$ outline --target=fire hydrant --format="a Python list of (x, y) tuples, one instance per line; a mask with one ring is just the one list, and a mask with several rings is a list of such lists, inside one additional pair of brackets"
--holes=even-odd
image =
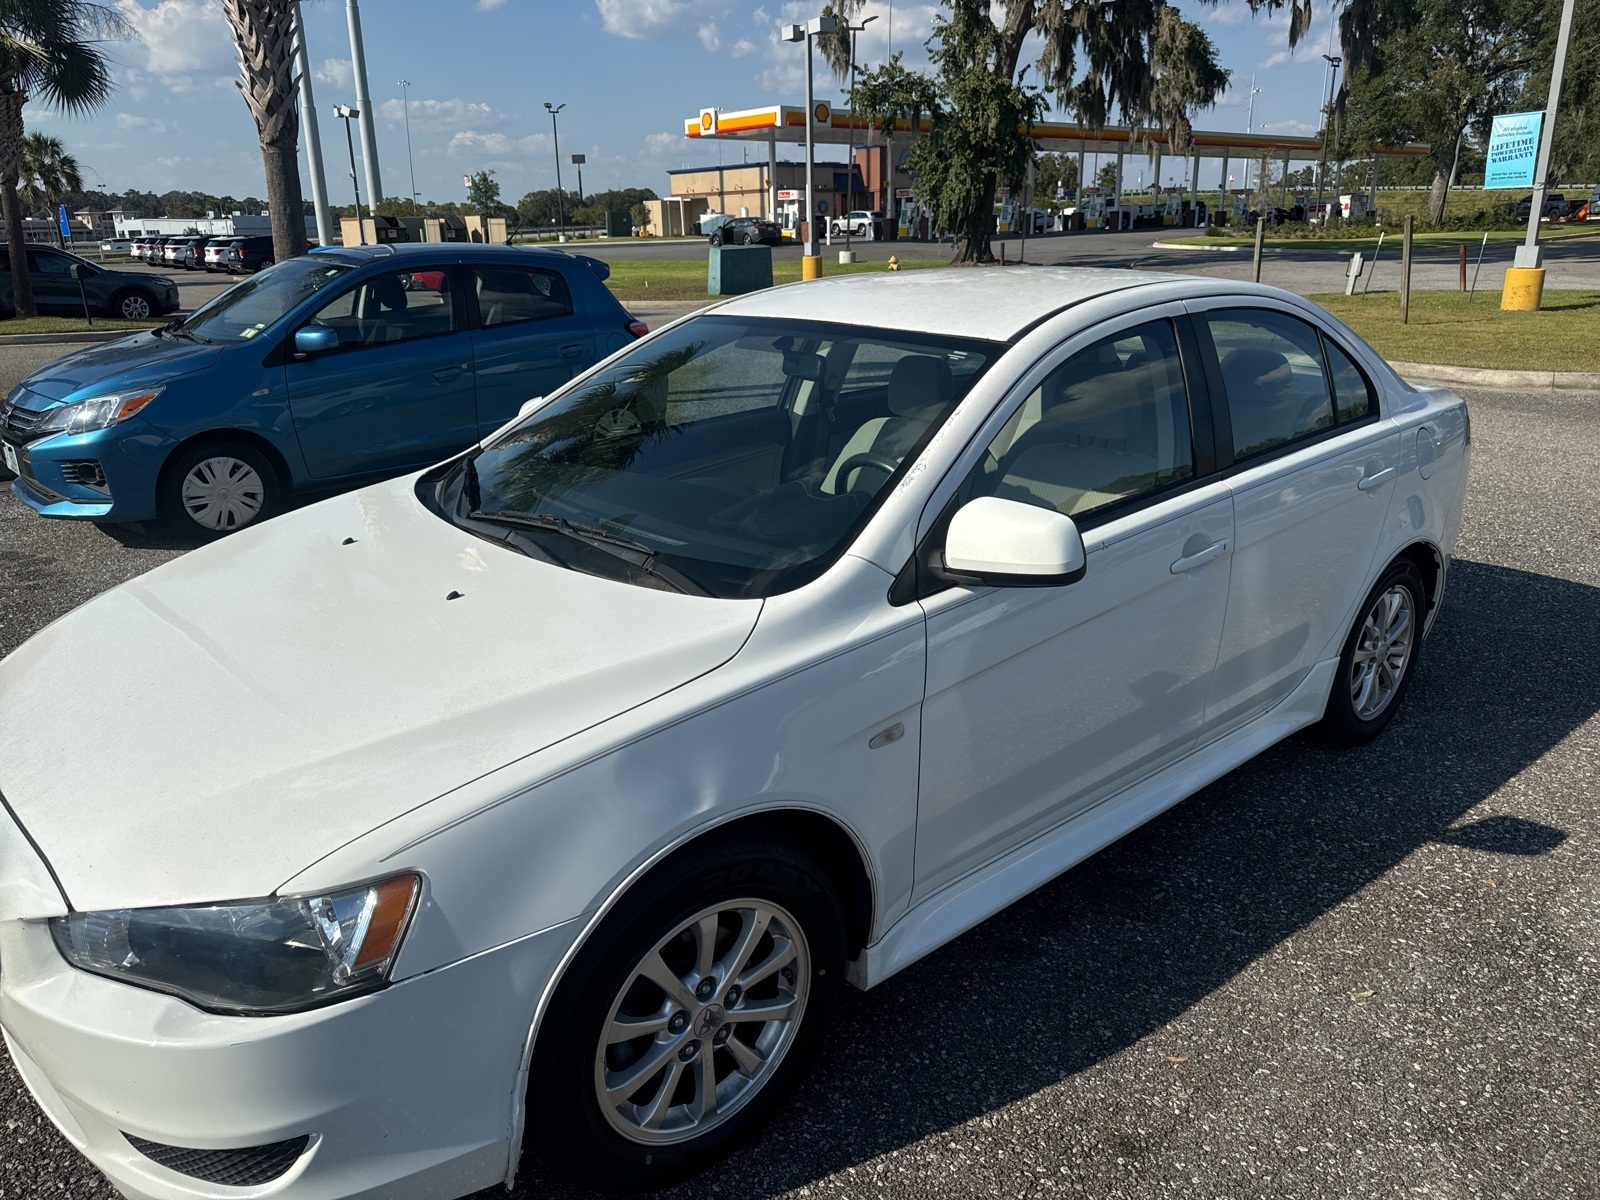
[(898, 260), (896, 256), (891, 255), (887, 263), (887, 269), (890, 271), (897, 271), (900, 269)]

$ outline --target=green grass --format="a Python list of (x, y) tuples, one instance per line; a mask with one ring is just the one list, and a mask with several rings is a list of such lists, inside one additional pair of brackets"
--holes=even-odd
[(99, 332), (130, 332), (157, 327), (167, 323), (167, 319), (131, 320), (95, 317), (92, 326), (81, 317), (42, 316), (31, 318), (13, 318), (0, 321), (0, 338), (8, 336), (88, 331)]
[[(703, 259), (689, 260), (645, 260), (610, 263), (611, 270), (607, 284), (618, 299), (624, 301), (650, 301), (707, 300), (707, 262)], [(824, 277), (865, 272), (883, 272), (888, 270), (884, 261), (866, 262), (844, 265), (824, 259), (822, 266)], [(773, 263), (774, 285), (799, 281), (802, 263), (796, 259), (775, 259)], [(928, 268), (948, 265), (944, 259), (901, 259), (901, 270)]]
[(1412, 292), (1408, 324), (1401, 325), (1398, 292), (1385, 292), (1347, 297), (1340, 293), (1308, 297), (1349, 325), (1375, 349), (1389, 360), (1492, 369), (1600, 372), (1600, 291), (1546, 290), (1541, 310), (1535, 312), (1501, 311), (1499, 287), (1481, 288), (1470, 301), (1465, 293), (1442, 291)]

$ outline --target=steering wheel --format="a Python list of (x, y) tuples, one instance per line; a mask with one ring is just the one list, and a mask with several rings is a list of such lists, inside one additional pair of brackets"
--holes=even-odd
[[(884, 472), (888, 476), (898, 470), (899, 464), (894, 458), (882, 453), (868, 451), (852, 455), (841, 464), (835, 475), (836, 491), (839, 482), (846, 480), (851, 472), (861, 467), (872, 467)], [(847, 491), (855, 490), (849, 487)]]

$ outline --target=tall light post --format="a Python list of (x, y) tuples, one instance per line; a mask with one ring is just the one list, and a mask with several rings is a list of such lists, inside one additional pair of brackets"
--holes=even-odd
[(802, 265), (802, 279), (814, 279), (820, 275), (820, 261), (817, 253), (816, 212), (814, 193), (814, 128), (816, 117), (814, 109), (813, 58), (814, 38), (820, 34), (837, 32), (837, 21), (831, 15), (810, 19), (804, 25), (792, 24), (786, 27), (783, 38), (792, 43), (804, 41), (806, 48), (805, 92), (806, 105), (806, 156), (805, 171), (806, 237)]
[(369, 91), (359, 10), (358, 0), (347, 0), (347, 20), (351, 45), (351, 60), (356, 103), (355, 111), (359, 117), (359, 130), (363, 148), (363, 166), (374, 211), (383, 199), (372, 107)]
[(329, 246), (333, 244), (333, 227), (328, 205), (327, 190), (318, 124), (316, 116), (303, 13), (297, 0), (294, 9), (296, 36), (296, 63), (300, 78), (298, 86), (313, 203), (319, 244)]
[(878, 17), (874, 14), (865, 18), (859, 25), (846, 25), (849, 36), (850, 65), (849, 88), (850, 150), (851, 161), (847, 175), (846, 244), (847, 251), (852, 247), (853, 223), (849, 219), (849, 214), (853, 209), (853, 185), (855, 166), (854, 158), (855, 142), (855, 123), (854, 94), (856, 59), (856, 35)]
[[(1514, 263), (1515, 268), (1542, 270), (1542, 250), (1537, 239), (1548, 182), (1548, 175), (1556, 119), (1575, 8), (1575, 0), (1565, 0), (1558, 35), (1549, 93), (1541, 129), (1530, 207), (1529, 222), (1524, 244), (1515, 250)], [(1542, 274), (1539, 278), (1539, 289), (1542, 294), (1543, 279)]]
[(561, 182), (559, 140), (557, 117), (560, 111), (564, 109), (565, 103), (553, 106), (550, 102), (545, 102), (544, 107), (551, 115), (555, 157), (558, 213), (558, 224), (560, 229), (564, 230), (564, 199)]
[(403, 96), (403, 107), (408, 163), (411, 187), (412, 213), (416, 213), (418, 206), (417, 200), (418, 194), (415, 184), (414, 164), (409, 126), (408, 90), (410, 85), (409, 80), (403, 79), (398, 82), (402, 88)]
[(360, 110), (349, 105), (335, 105), (335, 115), (345, 121), (350, 167), (350, 175), (355, 194), (355, 214), (358, 230), (358, 244), (364, 244), (364, 225), (362, 220), (359, 179), (356, 168), (351, 127), (351, 121), (360, 118)]
[(580, 207), (584, 201), (584, 190), (582, 178), (582, 167), (586, 162), (586, 153), (575, 153), (570, 156), (570, 161), (577, 171), (577, 202)]
[(1331, 207), (1325, 198), (1329, 142), (1333, 124), (1333, 100), (1338, 70), (1343, 60), (1340, 56), (1324, 54), (1323, 56), (1332, 69), (1328, 73), (1329, 82), (1319, 158), (1317, 185), (1318, 200), (1323, 203), (1323, 224), (1327, 224), (1331, 214)]
[[(1253, 73), (1249, 94), (1249, 103), (1247, 115), (1247, 134), (1253, 133), (1253, 114), (1255, 99), (1262, 91), (1256, 85), (1256, 77)], [(1245, 185), (1247, 192), (1250, 187), (1250, 170), (1251, 160), (1247, 158), (1245, 168)]]

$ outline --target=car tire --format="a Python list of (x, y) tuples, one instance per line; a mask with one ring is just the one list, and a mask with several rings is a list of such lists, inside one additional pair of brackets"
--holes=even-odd
[(131, 288), (120, 291), (113, 296), (109, 307), (112, 315), (119, 318), (134, 320), (149, 319), (157, 314), (157, 304), (155, 298), (149, 293), (137, 288)]
[(716, 247), (721, 247), (724, 243), (724, 237), (720, 229), (713, 232), (710, 236), (709, 241), (711, 246)]
[(281, 486), (277, 472), (264, 453), (244, 441), (217, 440), (205, 442), (181, 451), (164, 466), (157, 496), (161, 518), (170, 530), (206, 542), (256, 524), (275, 515), (281, 504)]
[[(582, 1187), (637, 1192), (664, 1187), (711, 1165), (753, 1135), (802, 1076), (825, 1031), (843, 980), (846, 952), (843, 907), (825, 868), (810, 853), (766, 838), (741, 838), (708, 844), (671, 861), (636, 885), (601, 924), (568, 969), (544, 1017), (530, 1073), (527, 1129), (544, 1166)], [(611, 1040), (619, 1021), (640, 1019), (646, 1032), (627, 1040)], [(647, 963), (671, 974), (677, 994), (646, 978)], [(790, 1013), (789, 1018), (752, 1021), (737, 1014), (754, 1010)], [(740, 944), (759, 916), (767, 923), (741, 958)], [(630, 1088), (611, 1104), (601, 1100), (606, 1085)], [(710, 972), (699, 949), (710, 920)], [(702, 1094), (716, 1098), (714, 1112), (699, 1109)], [(762, 976), (738, 991), (755, 970)]]
[(1363, 602), (1343, 648), (1325, 714), (1315, 731), (1327, 741), (1340, 745), (1361, 745), (1377, 737), (1393, 718), (1403, 700), (1415, 670), (1427, 606), (1426, 588), (1416, 564), (1403, 558), (1391, 564)]

